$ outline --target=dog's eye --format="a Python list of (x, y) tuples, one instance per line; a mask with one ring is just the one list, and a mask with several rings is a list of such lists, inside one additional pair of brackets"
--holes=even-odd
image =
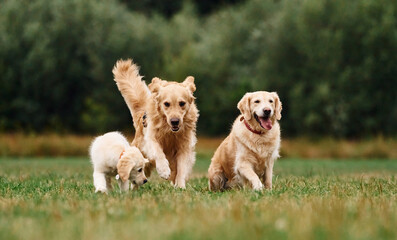
[(269, 100), (270, 103), (273, 103), (273, 100)]
[(180, 101), (182, 102), (179, 102), (180, 107), (186, 106), (184, 105), (187, 104), (183, 101)]
[(170, 105), (170, 103), (168, 102), (164, 102), (165, 107), (169, 107)]
[(141, 168), (137, 170), (139, 171), (137, 172), (142, 172), (142, 168)]
[(259, 103), (260, 101), (261, 100), (257, 100), (253, 103)]

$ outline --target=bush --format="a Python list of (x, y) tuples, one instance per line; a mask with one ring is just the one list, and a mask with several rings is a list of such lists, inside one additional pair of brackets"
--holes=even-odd
[(397, 2), (390, 0), (352, 0), (347, 2), (340, 0), (295, 0), (267, 1), (251, 0), (243, 4), (225, 8), (209, 16), (198, 16), (194, 5), (186, 3), (181, 11), (168, 19), (156, 14), (143, 15), (129, 10), (117, 1), (78, 0), (62, 1), (33, 0), (3, 1), (0, 7), (0, 112), (0, 131), (71, 131), (81, 133), (132, 128), (130, 114), (112, 79), (111, 69), (117, 59), (131, 57), (142, 67), (141, 72), (148, 81), (155, 76), (170, 80), (182, 81), (188, 74), (196, 77), (197, 101), (200, 112), (198, 131), (203, 134), (224, 134), (228, 132), (232, 122), (238, 113), (236, 104), (246, 91), (268, 90), (278, 92), (283, 103), (283, 118), (281, 122), (284, 135), (362, 137), (378, 135), (396, 136), (397, 130), (397, 80)]
[(277, 34), (277, 41), (272, 42), (264, 64), (260, 65), (261, 73), (268, 77), (270, 87), (280, 91), (288, 108), (285, 117), (284, 126), (288, 132), (297, 134), (346, 136), (350, 137), (374, 135), (378, 134), (395, 135), (397, 131), (395, 123), (397, 119), (397, 100), (396, 95), (397, 83), (396, 79), (397, 73), (397, 41), (397, 3), (393, 1), (304, 1), (297, 6), (290, 1), (285, 4), (284, 13), (280, 18)]
[(199, 80), (198, 97), (199, 107), (201, 111), (200, 128), (212, 133), (223, 133), (227, 131), (233, 118), (237, 113), (235, 106), (245, 91), (265, 90), (278, 92), (283, 102), (282, 129), (288, 135), (306, 135), (310, 136), (329, 135), (344, 137), (360, 137), (380, 134), (396, 136), (397, 130), (397, 99), (396, 95), (397, 57), (397, 3), (393, 1), (330, 1), (326, 0), (286, 1), (275, 2), (254, 0), (239, 8), (228, 9), (210, 17), (197, 44), (188, 47), (175, 64), (185, 66), (186, 71), (198, 76)]
[[(46, 130), (101, 131), (130, 124), (130, 116), (123, 100), (117, 93), (111, 72), (112, 67), (117, 59), (132, 56), (143, 65), (151, 69), (155, 75), (159, 71), (156, 67), (161, 65), (155, 55), (161, 47), (154, 28), (161, 28), (160, 21), (148, 22), (146, 18), (138, 14), (132, 14), (113, 1), (78, 0), (64, 1), (59, 0), (55, 1), (35, 0), (37, 1), (6, 1), (2, 4), (0, 18), (1, 25), (0, 32), (1, 38), (0, 63), (1, 85), (4, 86), (1, 91), (1, 125), (3, 130), (24, 129), (39, 131)], [(100, 120), (96, 124), (93, 119)]]

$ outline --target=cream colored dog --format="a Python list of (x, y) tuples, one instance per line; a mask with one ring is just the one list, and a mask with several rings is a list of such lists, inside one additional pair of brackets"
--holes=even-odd
[(95, 190), (95, 192), (102, 192), (106, 193), (112, 189), (111, 182), (111, 178), (118, 174), (119, 176), (118, 183), (121, 190), (126, 192), (129, 188), (129, 179), (132, 183), (132, 188), (139, 186), (147, 182), (147, 179), (143, 170), (148, 160), (144, 158), (139, 149), (135, 147), (131, 147), (125, 137), (121, 134), (117, 132), (111, 132), (95, 138), (90, 147), (90, 156), (94, 171), (93, 175)]
[(282, 105), (277, 94), (273, 92), (257, 91), (259, 92), (248, 93), (241, 99), (237, 106), (241, 113), (234, 123), (230, 134), (220, 145), (213, 156), (211, 164), (208, 171), (209, 175), (209, 186), (212, 191), (227, 189), (236, 185), (248, 184), (255, 190), (259, 190), (263, 189), (263, 182), (267, 189), (272, 189), (272, 176), (274, 162), (279, 157), (280, 137), (280, 127), (277, 121), (281, 119), (281, 115)]
[(137, 65), (133, 64), (132, 60), (120, 60), (116, 64), (113, 70), (114, 78), (118, 88), (125, 100), (133, 118), (136, 134), (132, 145), (137, 147), (141, 150), (145, 157), (149, 158), (151, 164), (145, 170), (148, 176), (150, 175), (150, 169), (155, 166), (159, 176), (165, 179), (170, 179), (176, 187), (185, 188), (186, 181), (190, 173), (195, 162), (195, 154), (194, 150), (196, 142), (196, 124), (198, 117), (198, 111), (195, 104), (193, 93), (196, 89), (193, 77), (188, 77), (181, 83), (164, 81), (158, 78), (154, 78), (149, 86), (146, 85), (139, 73)]

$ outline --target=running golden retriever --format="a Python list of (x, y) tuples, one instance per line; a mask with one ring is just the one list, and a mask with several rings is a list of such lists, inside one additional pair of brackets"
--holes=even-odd
[(199, 115), (193, 94), (196, 89), (193, 77), (189, 76), (181, 83), (165, 81), (154, 77), (148, 87), (139, 74), (139, 68), (130, 60), (119, 60), (113, 69), (114, 79), (131, 112), (136, 131), (135, 138), (131, 145), (139, 148), (145, 157), (149, 158), (150, 162), (149, 166), (145, 168), (146, 175), (149, 176), (151, 168), (155, 166), (160, 177), (171, 180), (175, 187), (185, 188), (187, 179), (195, 162), (196, 124)]
[(281, 118), (282, 105), (276, 92), (272, 92), (258, 91), (259, 92), (246, 93), (237, 106), (241, 113), (234, 123), (230, 134), (221, 144), (216, 151), (213, 157), (208, 171), (209, 175), (209, 186), (211, 191), (223, 190), (238, 185), (248, 184), (255, 190), (262, 190), (264, 185), (268, 189), (272, 189), (272, 175), (274, 162), (279, 157), (280, 137), (280, 127), (278, 122)]

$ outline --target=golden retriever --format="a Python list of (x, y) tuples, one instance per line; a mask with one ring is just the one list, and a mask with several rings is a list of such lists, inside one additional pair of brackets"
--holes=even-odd
[(199, 115), (193, 94), (196, 89), (193, 77), (189, 76), (182, 83), (165, 81), (154, 77), (148, 87), (139, 74), (139, 68), (130, 60), (119, 60), (113, 69), (114, 79), (132, 115), (136, 133), (135, 138), (132, 144), (140, 149), (145, 156), (150, 159), (150, 164), (145, 170), (148, 176), (150, 175), (150, 169), (155, 166), (160, 177), (171, 180), (175, 187), (185, 188), (187, 179), (195, 162), (196, 127), (196, 123)]
[(129, 188), (129, 181), (132, 181), (132, 189), (146, 183), (147, 179), (143, 170), (148, 160), (144, 158), (138, 148), (130, 146), (127, 140), (121, 133), (115, 132), (110, 132), (94, 139), (90, 147), (90, 156), (94, 171), (93, 175), (95, 190), (95, 192), (101, 192), (106, 193), (112, 189), (111, 178), (115, 176), (118, 172), (119, 178), (117, 179), (121, 191), (127, 191)]
[(241, 113), (234, 123), (230, 134), (221, 144), (216, 151), (213, 157), (208, 171), (209, 175), (209, 186), (211, 191), (223, 190), (238, 185), (248, 184), (255, 190), (259, 190), (263, 189), (263, 182), (267, 189), (272, 189), (272, 176), (274, 161), (279, 158), (280, 136), (280, 127), (278, 121), (281, 117), (282, 104), (276, 92), (257, 91), (259, 92), (246, 93), (237, 106)]

